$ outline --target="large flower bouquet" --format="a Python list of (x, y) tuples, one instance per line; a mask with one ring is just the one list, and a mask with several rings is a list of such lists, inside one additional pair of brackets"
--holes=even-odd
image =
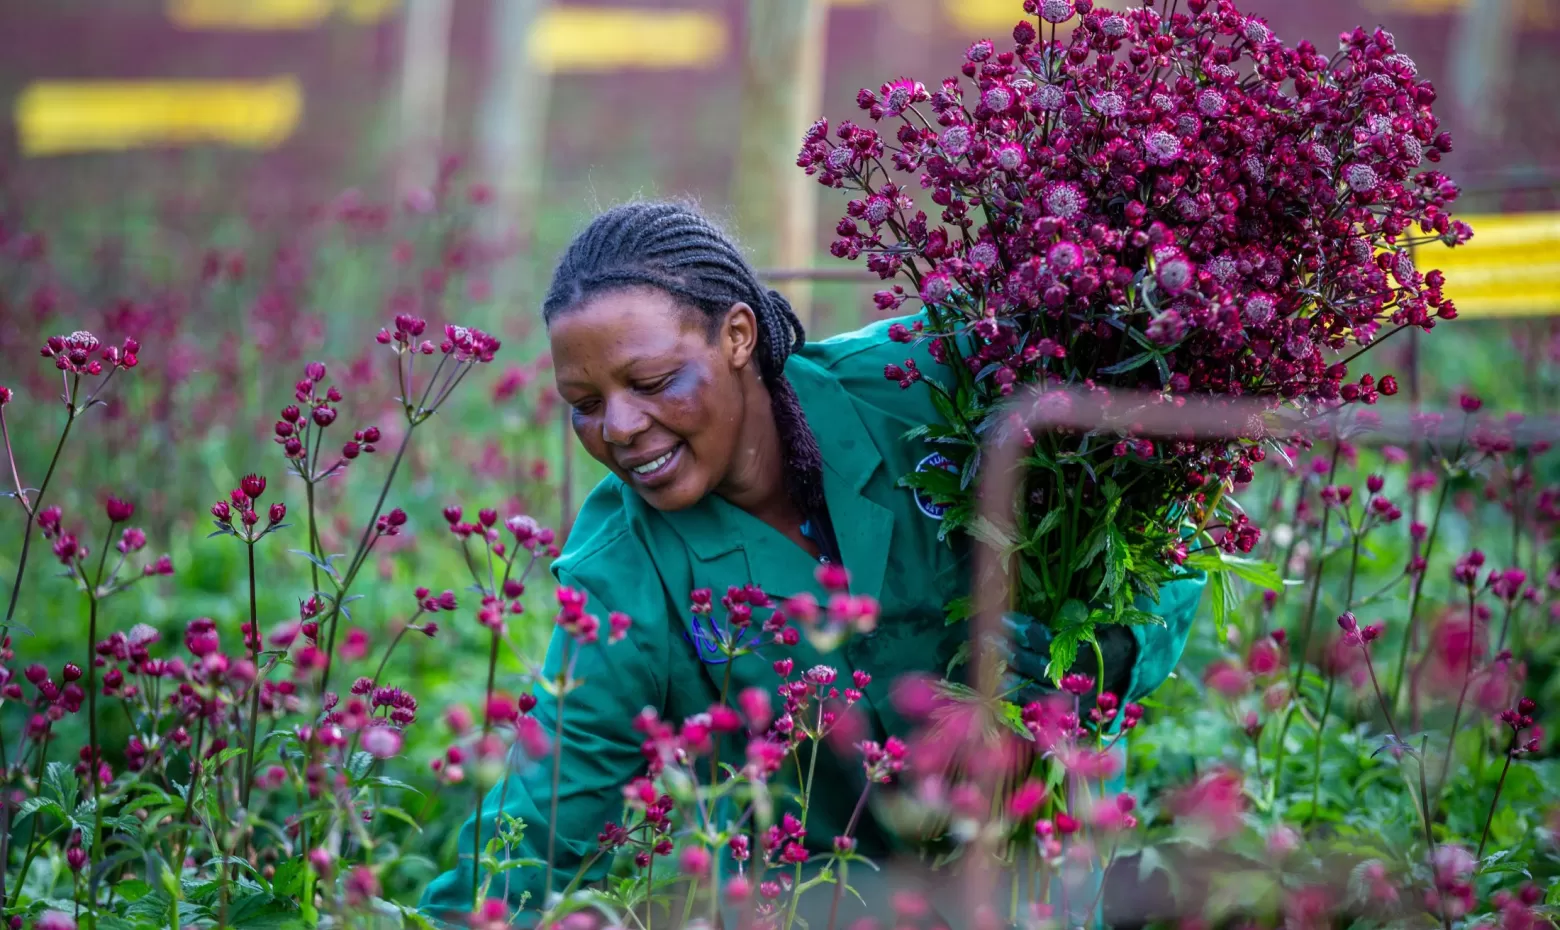
[[(1331, 57), (1305, 41), (1289, 47), (1227, 0), (1148, 3), (1124, 13), (1092, 8), (1091, 0), (1025, 0), (1008, 49), (981, 40), (969, 47), (961, 74), (932, 87), (904, 78), (858, 94), (872, 126), (818, 121), (807, 134), (797, 163), (825, 185), (854, 192), (831, 249), (897, 283), (875, 295), (884, 311), (924, 303), (924, 322), (892, 332), (897, 341), (923, 344), (948, 372), (924, 372), (911, 360), (884, 373), (908, 389), (931, 389), (944, 422), (924, 427), (952, 467), (919, 471), (905, 481), (946, 505), (945, 529), (968, 532), (1001, 551), (1013, 579), (1011, 607), (1047, 621), (1058, 634), (1051, 670), (1058, 675), (1097, 623), (1149, 622), (1132, 604), (1170, 578), (1174, 564), (1236, 572), (1260, 535), (1228, 492), (1247, 482), (1269, 447), (1258, 427), (1230, 439), (1156, 440), (1126, 429), (1029, 430), (994, 412), (1017, 390), (1150, 395), (1150, 405), (1204, 404), (1235, 395), (1312, 414), (1396, 393), (1396, 380), (1355, 371), (1354, 358), (1395, 333), (1456, 317), (1439, 272), (1420, 273), (1413, 250), (1427, 243), (1461, 244), (1472, 232), (1446, 212), (1458, 189), (1443, 173), (1423, 169), (1451, 148), (1431, 109), (1436, 94), (1387, 31), (1345, 31)], [(1012, 519), (1006, 526), (984, 518), (975, 501), (983, 448), (1004, 435), (1028, 446)], [(917, 187), (937, 206), (932, 216), (916, 205)]]

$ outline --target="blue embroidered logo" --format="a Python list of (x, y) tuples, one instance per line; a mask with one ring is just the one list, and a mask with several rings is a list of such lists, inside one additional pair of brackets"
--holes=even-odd
[[(930, 518), (939, 520), (943, 519), (948, 506), (934, 502), (924, 491), (918, 489), (913, 492), (916, 505), (923, 514)], [(931, 468), (939, 468), (954, 474), (960, 473), (957, 464), (940, 453), (934, 452), (920, 461), (916, 468), (916, 472), (921, 472)]]
[[(692, 618), (693, 633), (684, 632), (683, 638), (695, 648), (695, 652), (702, 663), (712, 665), (722, 665), (728, 662), (727, 650), (722, 648), (724, 636), (713, 617), (706, 617), (696, 614)], [(734, 645), (738, 649), (754, 651), (763, 640), (762, 633), (754, 632), (751, 638), (744, 642), (739, 637)]]

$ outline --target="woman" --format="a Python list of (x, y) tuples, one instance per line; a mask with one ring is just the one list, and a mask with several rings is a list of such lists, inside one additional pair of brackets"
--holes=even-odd
[[(554, 572), (559, 582), (586, 593), (594, 612), (624, 611), (635, 621), (627, 643), (581, 651), (574, 672), (585, 684), (567, 697), (558, 803), (555, 887), (565, 885), (596, 848), (598, 831), (621, 815), (621, 788), (644, 769), (634, 719), (645, 706), (674, 722), (718, 704), (729, 671), (729, 695), (752, 686), (774, 692), (773, 657), (741, 656), (727, 669), (698, 648), (687, 596), (693, 589), (753, 584), (777, 599), (806, 592), (822, 596), (814, 575), (821, 560), (843, 563), (854, 591), (880, 601), (878, 628), (826, 657), (803, 640), (787, 652), (799, 669), (827, 663), (847, 677), (858, 668), (873, 676), (861, 706), (873, 739), (909, 731), (888, 697), (893, 682), (910, 673), (942, 674), (967, 632), (945, 623), (944, 604), (967, 591), (967, 560), (938, 539), (939, 509), (898, 484), (900, 477), (935, 460), (925, 442), (904, 440), (907, 430), (938, 418), (924, 386), (905, 391), (884, 377), (884, 367), (912, 356), (930, 377), (940, 370), (923, 349), (890, 341), (886, 322), (818, 343), (805, 343), (802, 326), (783, 297), (763, 286), (734, 243), (694, 210), (672, 204), (632, 204), (596, 218), (563, 255), (544, 306), (558, 391), (572, 407), (575, 431), (586, 450), (612, 472), (586, 499)], [(1161, 605), (1167, 626), (1112, 628), (1104, 640), (1106, 687), (1132, 700), (1158, 687), (1179, 658), (1201, 585), (1180, 583), (1179, 603)], [(518, 857), (545, 857), (552, 787), (548, 766), (531, 766), (511, 777), (501, 808), (529, 825)], [(807, 834), (823, 850), (850, 819), (856, 790), (817, 791)], [(459, 915), (470, 909), (470, 856), (431, 885), (422, 905), (433, 914)], [(1037, 679), (1046, 662), (1044, 632), (1036, 626), (1018, 642), (1012, 664)], [(861, 784), (859, 759), (821, 756), (815, 784)], [(544, 901), (541, 869), (508, 875), (511, 901), (528, 892), (530, 909)], [(886, 832), (868, 821), (857, 831), (861, 850), (871, 857), (890, 848)], [(544, 696), (533, 714), (553, 733), (556, 707)], [(484, 805), (484, 840), (502, 803), (496, 789)], [(558, 636), (546, 659), (547, 674), (556, 674), (564, 640)], [(475, 824), (465, 823), (458, 849), (470, 850)], [(585, 877), (595, 881), (608, 870), (603, 860)], [(1092, 673), (1093, 651), (1085, 649), (1084, 670)]]

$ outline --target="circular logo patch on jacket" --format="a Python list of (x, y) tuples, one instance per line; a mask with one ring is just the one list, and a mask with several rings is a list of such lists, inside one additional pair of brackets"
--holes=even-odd
[[(913, 493), (916, 504), (919, 510), (928, 517), (939, 520), (943, 519), (948, 506), (936, 502), (922, 490), (915, 489)], [(935, 452), (920, 460), (916, 468), (916, 472), (923, 472), (930, 468), (940, 468), (955, 475), (959, 473), (959, 466), (941, 453)]]

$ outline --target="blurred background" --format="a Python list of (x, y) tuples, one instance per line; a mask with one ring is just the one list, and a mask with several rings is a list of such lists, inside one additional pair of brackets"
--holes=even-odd
[[(302, 503), (270, 431), (306, 361), (323, 359), (343, 393), (344, 426), (379, 425), (393, 449), (400, 429), (391, 368), (372, 336), (396, 311), (480, 326), (506, 341), (498, 362), (464, 385), (411, 454), (389, 502), (411, 513), (409, 530), (376, 553), (377, 579), (354, 619), (376, 633), (408, 614), (411, 587), (462, 588), (463, 568), (438, 513), (448, 503), (522, 510), (563, 528), (597, 472), (577, 454), (551, 383), (537, 312), (556, 254), (595, 212), (630, 197), (692, 197), (739, 236), (764, 274), (791, 296), (816, 338), (871, 320), (874, 279), (826, 251), (844, 202), (793, 166), (803, 129), (817, 117), (856, 119), (855, 91), (906, 75), (930, 84), (956, 72), (969, 41), (1005, 35), (1022, 14), (1020, 0), (6, 0), (0, 0), (0, 382), (19, 392), (6, 414), (22, 484), (39, 484), (60, 429), (56, 374), (36, 354), (47, 335), (90, 328), (108, 343), (138, 337), (142, 361), (73, 437), (48, 496), (73, 522), (101, 523), (100, 501), (111, 492), (134, 499), (153, 550), (172, 554), (178, 574), (134, 589), (114, 604), (112, 623), (153, 622), (172, 636), (196, 615), (235, 631), (248, 606), (238, 546), (206, 539), (205, 509), (251, 470), (267, 474), (291, 507)], [(1304, 38), (1330, 52), (1341, 30), (1384, 25), (1441, 92), (1437, 107), (1457, 146), (1441, 166), (1464, 187), (1460, 214), (1476, 231), (1467, 248), (1424, 255), (1425, 266), (1444, 269), (1461, 318), (1376, 352), (1369, 370), (1406, 380), (1411, 402), (1434, 405), (1466, 387), (1501, 409), (1555, 412), (1560, 304), (1560, 0), (1241, 0), (1290, 44)], [(484, 633), (456, 619), (435, 647), (401, 652), (398, 671), (430, 707), (479, 697)], [(18, 652), (52, 662), (79, 651), (79, 611), (43, 547), (35, 547), (19, 619), (35, 634)], [(388, 463), (365, 456), (324, 494), (326, 551), (350, 551)], [(262, 617), (294, 618), (308, 577), (293, 540), (263, 549)], [(0, 576), (14, 577), (21, 508), (0, 500)], [(540, 601), (535, 623), (515, 625), (518, 650), (536, 657), (551, 625)], [(455, 812), (432, 816), (431, 859), (446, 859)], [(391, 889), (410, 896), (437, 866), (432, 860), (394, 877)], [(407, 748), (421, 762), (441, 750), (437, 731)]]

